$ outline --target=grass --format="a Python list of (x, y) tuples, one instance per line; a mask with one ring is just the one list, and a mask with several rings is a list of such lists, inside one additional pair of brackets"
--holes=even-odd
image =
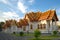
[[(34, 34), (29, 34), (31, 33), (27, 34), (23, 34), (23, 36), (34, 36)], [(11, 34), (15, 36), (20, 36), (20, 34), (16, 33), (17, 34)]]
[(49, 39), (60, 38), (60, 36), (55, 35), (57, 36), (51, 35), (49, 36), (41, 36), (38, 38), (45, 39)]
[(34, 34), (29, 34), (31, 33), (27, 34), (24, 34), (24, 36), (34, 36)]
[[(50, 40), (56, 38), (60, 38), (60, 36), (57, 35), (53, 36), (55, 35), (46, 36), (42, 36), (42, 35), (37, 39), (40, 40)], [(34, 36), (34, 34), (25, 34), (22, 36)], [(19, 34), (18, 34), (13, 34), (11, 35), (20, 36)], [(31, 40), (38, 40), (35, 38), (31, 38), (33, 39), (28, 39)]]
[(30, 40), (52, 40), (50, 39), (38, 39), (32, 38), (34, 39), (27, 39)]
[[(34, 36), (34, 34), (25, 34), (22, 36)], [(20, 36), (20, 34), (11, 34), (15, 36)]]
[(30, 40), (51, 40), (56, 38), (60, 38), (60, 36), (56, 36), (50, 35), (52, 36), (41, 36), (37, 39), (36, 38), (28, 39)]

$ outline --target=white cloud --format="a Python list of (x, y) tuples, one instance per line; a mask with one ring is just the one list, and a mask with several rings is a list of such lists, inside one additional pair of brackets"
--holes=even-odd
[[(7, 5), (12, 12), (14, 12), (13, 6), (14, 7), (9, 1), (10, 0), (0, 0), (0, 2), (1, 2)], [(13, 0), (15, 1), (17, 0)]]
[(12, 19), (19, 18), (19, 15), (14, 12), (3, 12), (3, 17), (7, 18), (8, 19)]
[(18, 4), (16, 5), (18, 5), (18, 9), (23, 13), (26, 13), (27, 9), (26, 11), (27, 7), (28, 6), (25, 6), (23, 2), (19, 1), (18, 0)]
[(1, 21), (12, 19), (18, 20), (20, 18), (19, 15), (14, 12), (1, 12), (0, 16), (1, 14), (0, 18), (0, 22)]
[(1, 17), (0, 18), (0, 22), (3, 21), (4, 23), (5, 19), (6, 18)]
[(31, 4), (35, 1), (34, 0), (30, 0), (27, 2), (30, 2)]
[(12, 16), (18, 17), (19, 16), (15, 13), (13, 12), (3, 12), (3, 14), (7, 16), (7, 15), (11, 17)]
[(8, 0), (0, 0), (0, 2), (2, 2), (6, 4), (8, 3)]
[[(0, 0), (0, 2), (1, 2), (8, 5), (8, 6), (11, 11), (12, 12), (1, 12), (0, 17), (0, 21), (2, 21), (10, 19), (14, 19), (19, 20), (17, 19), (22, 19), (24, 17), (19, 17), (19, 15), (14, 11), (13, 7), (15, 7), (8, 1), (10, 0)], [(25, 3), (23, 3), (19, 1), (18, 4), (18, 9), (23, 13), (25, 13), (27, 8), (24, 4)]]

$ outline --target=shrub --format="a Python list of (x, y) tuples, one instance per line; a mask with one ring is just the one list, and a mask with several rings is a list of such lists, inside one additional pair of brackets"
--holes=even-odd
[(34, 35), (36, 39), (37, 38), (41, 35), (41, 33), (38, 29), (34, 31)]
[(53, 31), (53, 35), (57, 35), (58, 31)]
[(13, 34), (16, 34), (14, 31)]
[(24, 33), (22, 31), (19, 33), (21, 37), (22, 35), (23, 37)]

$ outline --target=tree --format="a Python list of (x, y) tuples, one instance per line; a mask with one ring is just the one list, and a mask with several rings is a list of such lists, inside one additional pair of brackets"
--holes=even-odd
[(0, 31), (2, 31), (2, 27), (4, 23), (5, 22), (0, 22)]
[(21, 37), (22, 35), (23, 37), (24, 33), (22, 31), (19, 33)]
[(41, 33), (38, 29), (34, 31), (34, 36), (37, 40), (38, 38), (41, 34)]

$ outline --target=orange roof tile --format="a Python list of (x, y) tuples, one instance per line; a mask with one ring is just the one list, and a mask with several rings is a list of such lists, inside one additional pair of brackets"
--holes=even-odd
[(48, 18), (46, 19), (51, 20), (52, 19), (54, 15), (54, 11), (50, 10), (50, 14)]
[(30, 12), (30, 13), (25, 15), (25, 17), (28, 16), (28, 17), (31, 22), (35, 21), (46, 20), (52, 20), (52, 19), (54, 15), (56, 19), (58, 22), (57, 14), (56, 16), (56, 11), (54, 10), (48, 10), (48, 11), (41, 13), (43, 12), (37, 12), (33, 13), (35, 12)]
[(25, 26), (28, 25), (28, 20), (26, 19), (20, 19), (20, 21), (19, 21), (21, 26)]
[(34, 18), (35, 16), (34, 20), (37, 21), (38, 21), (39, 17), (41, 16), (41, 12), (36, 12)]
[(31, 12), (30, 13), (25, 15), (25, 17), (28, 16), (29, 20), (33, 22), (34, 21), (38, 21), (39, 18), (41, 14), (41, 12), (35, 12), (37, 13)]
[(5, 25), (4, 23), (3, 28), (5, 28), (5, 29), (12, 26), (12, 25), (17, 23), (16, 22), (15, 20), (6, 20)]
[(7, 29), (7, 25), (5, 23), (2, 27), (3, 29)]
[(47, 11), (41, 14), (40, 18), (38, 19), (41, 20), (46, 20), (50, 14), (50, 10), (48, 11)]
[(17, 22), (14, 20), (7, 20), (5, 24), (3, 26), (4, 30), (5, 29), (9, 27), (11, 27), (11, 25), (17, 25), (17, 27), (19, 27), (20, 29), (20, 27), (28, 25), (28, 19), (26, 19), (27, 15), (28, 17), (31, 22), (43, 20), (52, 20), (55, 15), (56, 22), (57, 20), (58, 22), (57, 14), (56, 16), (56, 11), (54, 10), (48, 10), (48, 11), (41, 13), (43, 12), (31, 12), (28, 14), (26, 14), (24, 19), (20, 19), (20, 20), (21, 21)]
[(18, 28), (22, 28), (22, 26), (20, 22), (17, 22), (17, 26)]

